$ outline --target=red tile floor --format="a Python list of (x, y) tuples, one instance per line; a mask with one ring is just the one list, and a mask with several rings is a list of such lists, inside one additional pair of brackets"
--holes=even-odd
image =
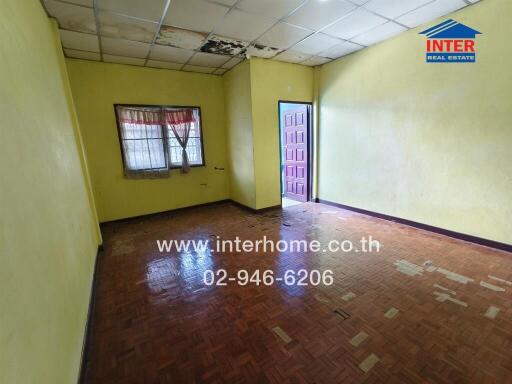
[[(428, 232), (320, 204), (309, 203), (259, 214), (250, 213), (230, 203), (223, 203), (102, 225), (105, 249), (100, 259), (95, 313), (93, 317), (91, 346), (86, 373), (87, 383), (486, 383), (512, 383), (512, 287), (505, 281), (512, 281), (512, 255)], [(260, 239), (265, 235), (271, 239), (317, 239), (326, 243), (332, 239), (351, 240), (357, 245), (361, 237), (370, 235), (381, 242), (380, 252), (305, 252), (301, 253), (281, 252), (218, 253), (214, 251), (159, 253), (156, 239), (235, 239)], [(203, 281), (204, 270), (226, 269), (231, 277), (239, 270), (273, 270), (276, 276), (301, 268), (334, 271), (333, 286), (288, 286), (282, 282), (269, 286), (228, 282), (227, 286), (206, 286)], [(491, 318), (484, 316), (491, 306), (499, 309)], [(393, 317), (385, 315), (392, 307), (399, 311)], [(369, 335), (363, 341), (361, 335), (353, 340), (361, 331)]]

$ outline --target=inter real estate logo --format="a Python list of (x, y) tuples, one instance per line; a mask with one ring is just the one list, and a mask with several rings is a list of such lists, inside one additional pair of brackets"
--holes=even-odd
[(474, 63), (476, 60), (476, 41), (475, 36), (482, 33), (471, 28), (452, 19), (451, 19), (419, 33), (427, 36), (426, 59), (426, 63)]

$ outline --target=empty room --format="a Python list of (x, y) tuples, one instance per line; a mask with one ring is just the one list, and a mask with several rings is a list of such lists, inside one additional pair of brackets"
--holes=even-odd
[(0, 384), (285, 383), (512, 384), (512, 61), (512, 2), (508, 0), (1, 0), (0, 5), (0, 379)]

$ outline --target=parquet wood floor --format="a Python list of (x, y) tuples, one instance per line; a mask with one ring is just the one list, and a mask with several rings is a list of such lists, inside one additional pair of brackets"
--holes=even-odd
[[(100, 260), (96, 310), (93, 316), (91, 353), (86, 372), (87, 383), (429, 383), (512, 383), (512, 286), (490, 278), (489, 274), (512, 282), (512, 255), (416, 229), (320, 204), (309, 203), (260, 214), (250, 213), (230, 203), (225, 203), (103, 225), (104, 251)], [(225, 240), (238, 236), (244, 239), (317, 239), (326, 243), (331, 239), (359, 241), (360, 237), (370, 235), (381, 242), (380, 253), (311, 253), (219, 253), (207, 251), (200, 254), (181, 252), (159, 253), (156, 239), (211, 239), (218, 235)], [(272, 269), (278, 276), (288, 269), (332, 269), (335, 281), (333, 286), (287, 286), (283, 283), (267, 286), (240, 286), (233, 282), (224, 287), (204, 286), (203, 277), (204, 270), (224, 268), (232, 275), (238, 270)], [(426, 263), (474, 279), (464, 285), (437, 271), (427, 272)], [(405, 272), (393, 264), (401, 259), (422, 267), (419, 274)], [(491, 305), (500, 309), (494, 319), (483, 316)], [(480, 280), (505, 289), (497, 291), (481, 286)]]

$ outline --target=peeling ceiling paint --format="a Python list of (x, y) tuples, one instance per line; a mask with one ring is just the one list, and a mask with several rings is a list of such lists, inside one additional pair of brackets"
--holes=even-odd
[(245, 52), (245, 48), (249, 45), (249, 42), (218, 36), (213, 34), (201, 48), (201, 51), (211, 53), (231, 56), (243, 54)]
[(271, 58), (283, 51), (277, 48), (266, 46), (259, 44), (253, 44), (247, 48), (246, 53), (249, 55), (264, 58)]
[(194, 50), (199, 49), (205, 40), (208, 35), (203, 33), (178, 28), (170, 26), (163, 25), (161, 28), (156, 40), (157, 45), (158, 44), (187, 49)]

